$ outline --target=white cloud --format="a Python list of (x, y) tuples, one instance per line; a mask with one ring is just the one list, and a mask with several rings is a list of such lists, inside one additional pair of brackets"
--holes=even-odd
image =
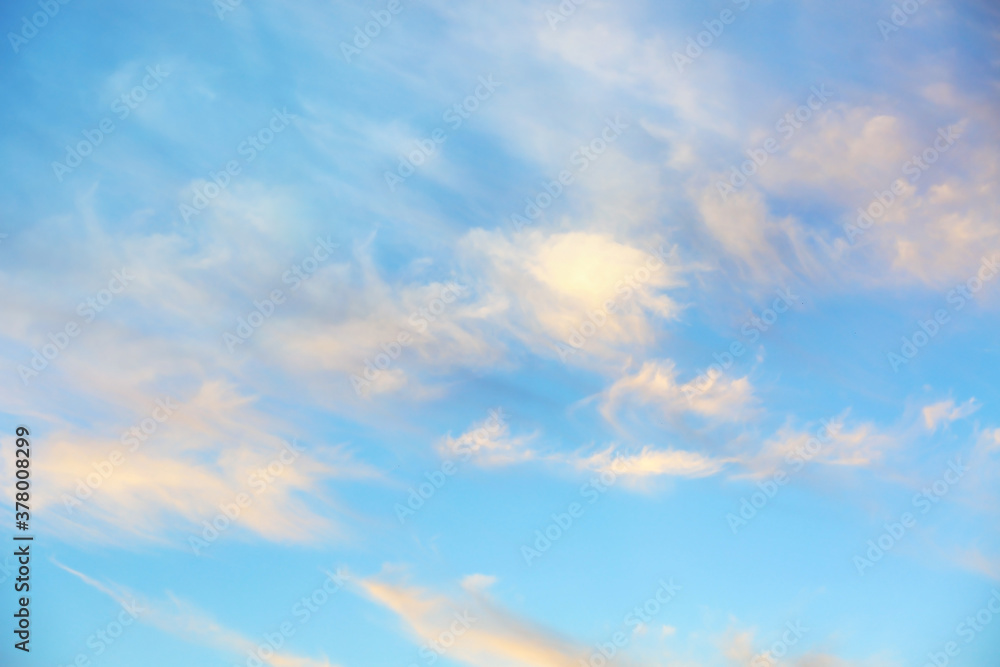
[(438, 445), (441, 455), (445, 457), (459, 457), (471, 460), (478, 465), (486, 467), (502, 466), (532, 460), (538, 458), (538, 453), (529, 446), (536, 436), (531, 435), (511, 437), (509, 424), (504, 420), (503, 410), (491, 411), (490, 417), (474, 425), (457, 437), (446, 436)]
[(850, 427), (845, 426), (846, 413), (835, 419), (823, 422), (823, 426), (807, 431), (785, 425), (763, 443), (758, 452), (744, 456), (747, 467), (755, 475), (769, 474), (780, 468), (787, 468), (788, 461), (793, 459), (817, 464), (854, 467), (869, 467), (882, 462), (886, 453), (900, 446), (899, 437), (882, 431), (875, 424), (868, 422), (857, 424)]
[(637, 454), (623, 454), (610, 448), (587, 457), (580, 457), (573, 460), (575, 466), (602, 472), (608, 472), (638, 480), (650, 477), (665, 476), (697, 478), (716, 474), (735, 459), (714, 458), (695, 452), (672, 449), (658, 449), (646, 446)]
[(252, 499), (234, 522), (233, 537), (245, 531), (265, 539), (287, 542), (308, 542), (343, 537), (343, 527), (326, 499), (325, 482), (336, 477), (377, 479), (377, 472), (355, 461), (342, 447), (301, 443), (294, 446), (279, 435), (286, 427), (258, 411), (255, 397), (241, 394), (232, 386), (217, 382), (204, 384), (194, 396), (169, 398), (163, 404), (172, 406), (172, 414), (158, 408), (154, 400), (109, 435), (95, 436), (69, 426), (45, 435), (49, 444), (35, 459), (43, 480), (36, 493), (36, 502), (53, 529), (61, 534), (114, 543), (137, 537), (161, 542), (171, 535), (186, 544), (186, 535), (202, 536), (201, 522), (221, 514), (220, 504), (234, 504), (239, 493)]
[(976, 412), (982, 406), (973, 397), (966, 402), (956, 407), (954, 400), (950, 399), (932, 404), (924, 407), (921, 412), (927, 429), (933, 432), (941, 425), (946, 426), (952, 422), (966, 417)]
[(715, 373), (682, 384), (677, 381), (674, 361), (669, 360), (646, 361), (635, 374), (622, 376), (604, 392), (600, 411), (608, 421), (614, 423), (622, 407), (649, 406), (669, 417), (674, 418), (690, 413), (718, 422), (740, 421), (753, 413), (756, 402), (752, 387), (747, 377), (733, 379)]
[[(502, 608), (485, 591), (483, 586), (469, 586), (470, 578), (466, 578), (465, 592), (458, 597), (373, 578), (361, 581), (361, 585), (371, 599), (394, 612), (406, 626), (416, 642), (426, 646), (431, 642), (438, 642), (444, 632), (451, 634), (450, 645), (443, 653), (450, 659), (478, 667), (575, 667), (589, 656), (589, 650)], [(473, 575), (477, 584), (494, 581), (481, 575)]]
[(910, 149), (916, 149), (914, 138), (907, 135), (899, 117), (875, 109), (838, 103), (834, 108), (819, 112), (787, 141), (787, 148), (770, 158), (760, 170), (757, 180), (767, 192), (788, 196), (802, 196), (804, 192), (825, 196), (842, 202), (847, 197), (870, 197), (870, 191), (877, 186), (887, 186), (891, 180), (899, 176), (900, 165), (911, 155)]
[[(646, 249), (615, 240), (610, 235), (584, 232), (546, 234), (537, 230), (523, 232), (510, 238), (503, 233), (472, 230), (463, 241), (463, 256), (483, 267), (480, 292), (481, 302), (494, 327), (504, 329), (527, 344), (537, 353), (555, 356), (557, 344), (576, 351), (564, 358), (575, 363), (586, 363), (590, 360), (619, 360), (630, 352), (651, 344), (655, 339), (654, 319), (674, 318), (681, 308), (664, 291), (681, 285), (677, 260), (668, 252), (658, 257), (659, 248)], [(614, 301), (613, 312), (608, 313), (605, 306), (610, 299)], [(575, 332), (583, 338), (573, 338)]]

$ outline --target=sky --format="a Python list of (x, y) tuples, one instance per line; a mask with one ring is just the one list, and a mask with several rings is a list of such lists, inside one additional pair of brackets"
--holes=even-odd
[[(534, 1), (380, 0), (357, 2), (15, 0), (3, 5), (0, 214), (0, 519), (4, 541), (30, 533), (30, 652), (6, 629), (0, 653), (3, 666), (490, 667), (717, 666), (788, 667), (996, 666), (1000, 649), (1000, 347), (1000, 11), (991, 1), (887, 0)], [(29, 529), (14, 526), (20, 448), (30, 448)], [(0, 551), (3, 614), (19, 609), (13, 540)]]

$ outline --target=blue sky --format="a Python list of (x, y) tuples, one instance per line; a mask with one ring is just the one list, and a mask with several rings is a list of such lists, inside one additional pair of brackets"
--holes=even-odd
[[(990, 2), (551, 2), (97, 2), (9, 2), (1, 12), (5, 32), (0, 244), (3, 480), (14, 480), (15, 427), (29, 426), (32, 444), (32, 652), (0, 644), (3, 665), (538, 666), (792, 666), (797, 667), (995, 665), (1000, 651), (1000, 422), (994, 376), (1000, 365), (1000, 201), (997, 196), (1000, 15)], [(0, 560), (5, 609), (14, 605), (12, 559)], [(13, 530), (14, 485), (4, 482), (3, 524)]]

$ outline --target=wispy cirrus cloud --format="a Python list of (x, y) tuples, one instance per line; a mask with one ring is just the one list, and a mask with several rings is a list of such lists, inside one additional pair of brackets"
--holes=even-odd
[(429, 656), (443, 656), (479, 667), (513, 667), (518, 665), (574, 667), (589, 654), (588, 649), (534, 622), (511, 613), (494, 600), (487, 589), (496, 579), (482, 575), (471, 575), (464, 578), (460, 592), (447, 594), (379, 578), (364, 579), (359, 584), (371, 599), (395, 613), (416, 642), (423, 646)]
[(653, 360), (644, 362), (638, 370), (631, 374), (626, 374), (614, 382), (602, 395), (600, 410), (605, 419), (613, 423), (617, 420), (617, 414), (625, 407), (644, 406), (672, 420), (689, 414), (715, 422), (730, 422), (747, 418), (755, 412), (757, 400), (748, 377), (730, 378), (721, 374), (712, 374), (700, 383), (694, 379), (684, 384), (677, 379), (676, 364), (670, 360)]
[[(261, 653), (259, 642), (219, 623), (214, 616), (191, 603), (180, 599), (168, 591), (164, 599), (151, 599), (137, 595), (123, 586), (113, 583), (102, 583), (89, 576), (58, 562), (54, 561), (56, 566), (112, 598), (122, 606), (137, 606), (136, 620), (189, 643), (210, 648), (223, 654), (244, 659), (249, 655), (253, 655), (257, 662), (272, 667), (336, 667), (327, 659), (318, 659), (298, 655), (285, 651), (275, 652), (269, 645), (266, 653)], [(143, 601), (137, 605), (136, 599)]]

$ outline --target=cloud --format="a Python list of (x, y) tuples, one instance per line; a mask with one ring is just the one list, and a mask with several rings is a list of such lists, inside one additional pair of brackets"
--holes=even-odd
[(47, 435), (48, 445), (35, 461), (44, 482), (39, 485), (35, 500), (58, 532), (113, 543), (127, 537), (163, 541), (179, 533), (201, 534), (201, 520), (210, 520), (244, 493), (252, 502), (241, 510), (235, 526), (260, 538), (284, 542), (310, 542), (344, 535), (342, 526), (331, 515), (332, 506), (323, 500), (328, 479), (377, 479), (376, 471), (355, 461), (343, 447), (290, 442), (279, 435), (286, 426), (257, 410), (257, 397), (241, 393), (231, 384), (209, 381), (192, 396), (150, 402), (143, 411), (128, 418), (126, 425), (107, 430), (122, 436), (93, 436), (74, 428), (61, 429)]
[(461, 581), (462, 588), (471, 593), (478, 593), (484, 591), (496, 583), (497, 577), (491, 575), (477, 574), (474, 574), (465, 576)]
[[(866, 102), (840, 102), (810, 120), (738, 190), (722, 197), (717, 184), (728, 182), (730, 172), (716, 171), (719, 159), (706, 139), (684, 146), (686, 170), (691, 173), (686, 195), (696, 205), (706, 229), (726, 258), (736, 261), (739, 275), (752, 283), (747, 290), (786, 282), (793, 276), (890, 288), (916, 283), (939, 290), (974, 276), (982, 257), (992, 258), (1000, 249), (999, 198), (989, 184), (996, 181), (1000, 160), (989, 148), (1000, 134), (1000, 124), (984, 102), (953, 93), (940, 98), (936, 124), (912, 117), (881, 102), (881, 109)], [(839, 211), (840, 225), (829, 229), (800, 213), (796, 201)], [(875, 204), (874, 224), (857, 236), (858, 212)], [(947, 133), (951, 127), (955, 142), (944, 150), (940, 132)], [(670, 131), (660, 128), (657, 134), (670, 137)], [(702, 173), (715, 173), (710, 183)]]
[[(480, 267), (479, 287), (481, 310), (492, 326), (522, 341), (538, 354), (561, 357), (573, 363), (613, 360), (619, 363), (628, 353), (652, 344), (656, 337), (655, 320), (672, 319), (680, 312), (680, 306), (663, 292), (683, 284), (679, 276), (683, 268), (669, 249), (647, 248), (616, 240), (609, 234), (587, 232), (547, 233), (534, 229), (510, 237), (499, 231), (472, 230), (462, 241), (462, 256)], [(567, 349), (564, 353), (557, 352), (557, 345)], [(610, 313), (606, 304), (613, 302)]]
[(722, 200), (714, 184), (690, 187), (689, 196), (694, 200), (706, 229), (722, 251), (721, 257), (737, 262), (737, 273), (743, 281), (751, 281), (750, 292), (775, 285), (783, 285), (802, 274), (815, 277), (824, 274), (822, 258), (816, 255), (812, 240), (813, 234), (793, 216), (774, 217), (769, 208), (767, 198), (752, 184)]
[(610, 471), (635, 481), (658, 477), (705, 477), (726, 472), (733, 478), (765, 476), (786, 468), (792, 460), (830, 466), (857, 467), (872, 467), (883, 462), (888, 452), (898, 449), (905, 435), (884, 431), (871, 422), (845, 425), (847, 412), (834, 419), (824, 420), (809, 431), (785, 424), (755, 447), (747, 436), (741, 436), (730, 442), (724, 453), (695, 451), (671, 448), (664, 449), (646, 446), (636, 453), (625, 453), (613, 446), (591, 455), (579, 453), (550, 458), (577, 468)]
[(465, 591), (457, 597), (373, 578), (361, 581), (361, 585), (371, 599), (395, 613), (405, 625), (413, 638), (431, 655), (443, 655), (453, 660), (478, 667), (575, 667), (589, 656), (588, 650), (504, 609), (486, 593), (482, 584), (494, 580), (477, 574), (465, 579)]
[[(826, 652), (806, 649), (805, 644), (799, 645), (799, 637), (795, 634), (785, 633), (784, 637), (792, 637), (796, 640), (790, 644), (780, 643), (783, 650), (783, 656), (775, 655), (756, 638), (757, 632), (753, 629), (742, 629), (733, 626), (717, 640), (718, 651), (732, 666), (771, 667), (899, 667), (897, 663), (877, 658), (862, 660), (848, 660)], [(797, 622), (793, 627), (798, 627), (797, 633), (809, 630)]]
[(950, 399), (929, 405), (924, 407), (921, 412), (927, 429), (932, 432), (936, 431), (939, 425), (946, 426), (952, 422), (966, 417), (976, 412), (982, 406), (973, 397), (966, 402), (956, 407), (954, 401)]
[(732, 379), (716, 373), (681, 384), (677, 380), (674, 361), (669, 360), (654, 360), (644, 362), (641, 368), (632, 375), (625, 375), (616, 381), (603, 393), (600, 411), (611, 424), (616, 422), (618, 412), (625, 406), (649, 406), (672, 419), (688, 414), (693, 414), (718, 422), (740, 421), (754, 412), (756, 401), (752, 387), (747, 377)]
[(954, 561), (960, 566), (970, 571), (975, 572), (991, 580), (1000, 582), (1000, 557), (996, 556), (992, 557), (984, 553), (980, 549), (974, 548), (959, 549), (954, 557)]
[(640, 479), (649, 477), (664, 476), (697, 478), (717, 474), (729, 463), (736, 459), (714, 458), (695, 452), (672, 449), (657, 449), (646, 446), (637, 454), (622, 454), (610, 448), (587, 457), (578, 457), (570, 461), (577, 467), (591, 469), (600, 472), (610, 472), (627, 478)]
[(786, 424), (773, 435), (765, 440), (758, 451), (745, 457), (745, 465), (755, 475), (766, 475), (786, 466), (787, 461), (794, 459), (825, 465), (855, 467), (869, 467), (882, 462), (887, 452), (897, 447), (900, 442), (899, 436), (884, 432), (870, 421), (846, 427), (846, 413), (834, 419), (821, 421), (822, 427), (809, 431), (798, 429)]
[(317, 659), (271, 650), (271, 657), (264, 657), (259, 651), (260, 643), (224, 626), (208, 613), (168, 592), (165, 600), (150, 600), (142, 596), (138, 596), (123, 586), (113, 583), (103, 583), (54, 560), (55, 565), (112, 598), (127, 610), (131, 609), (136, 612), (135, 619), (190, 643), (208, 647), (222, 652), (241, 657), (253, 654), (260, 657), (262, 663), (271, 667), (337, 667), (325, 659)]
[(1000, 451), (1000, 428), (988, 429), (981, 433), (974, 450), (974, 455), (979, 456), (987, 456), (995, 452)]
[(475, 464), (485, 467), (502, 466), (536, 459), (539, 454), (528, 446), (535, 438), (536, 434), (514, 437), (510, 436), (510, 425), (504, 420), (502, 408), (491, 412), (491, 417), (473, 425), (468, 430), (457, 437), (445, 436), (437, 447), (443, 457), (461, 457), (465, 459), (471, 458)]
[(869, 196), (871, 189), (880, 184), (885, 184), (899, 176), (899, 166), (917, 149), (915, 137), (908, 136), (899, 117), (868, 107), (839, 103), (832, 109), (820, 112), (789, 139), (787, 148), (772, 157), (760, 171), (758, 181), (765, 190), (773, 194), (802, 197), (804, 193), (821, 194), (837, 201), (843, 201), (846, 196)]
[[(365, 397), (381, 394), (400, 394), (404, 389), (419, 396), (421, 371), (433, 368), (435, 372), (454, 367), (480, 367), (497, 361), (503, 349), (502, 343), (485, 338), (479, 333), (485, 305), (477, 300), (464, 279), (389, 284), (368, 258), (362, 258), (358, 268), (345, 267), (335, 274), (315, 278), (310, 290), (299, 297), (302, 302), (296, 311), (268, 326), (257, 342), (278, 367), (292, 374), (314, 378), (321, 387), (331, 374), (344, 376), (336, 394), (359, 394)], [(350, 274), (361, 269), (360, 284), (350, 287)], [(339, 306), (332, 310), (322, 306), (333, 301)]]

